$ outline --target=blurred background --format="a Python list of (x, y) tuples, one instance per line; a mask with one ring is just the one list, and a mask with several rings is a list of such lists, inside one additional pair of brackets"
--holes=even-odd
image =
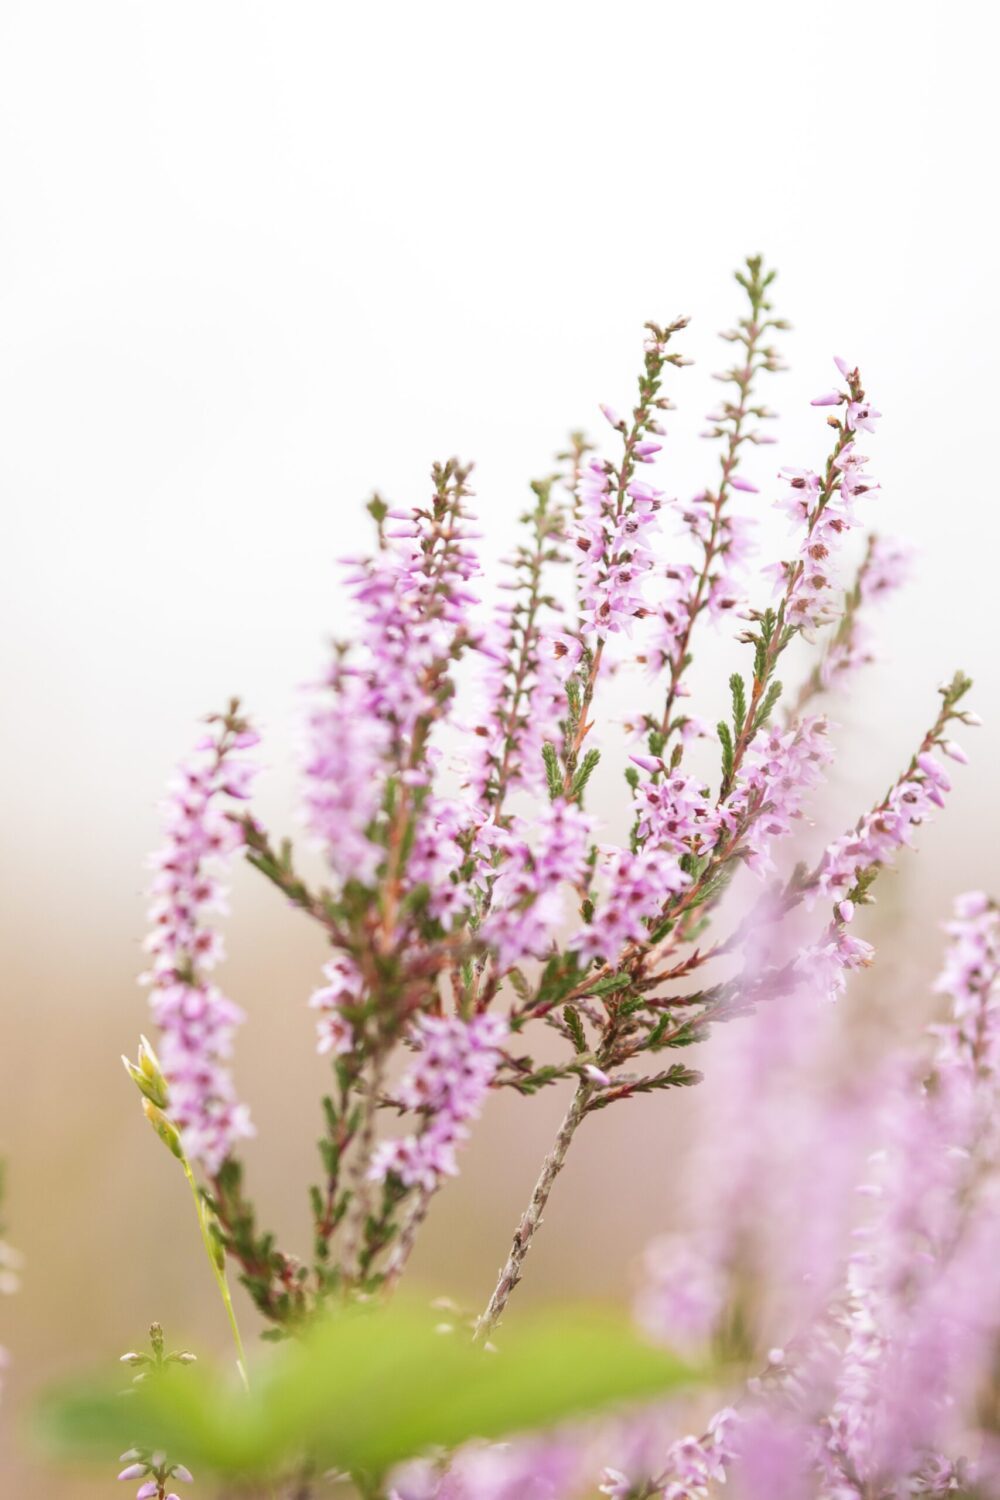
[[(2, 414), (3, 992), (0, 1020), (0, 1152), (8, 1159), (7, 1235), (27, 1256), (21, 1294), (0, 1302), (0, 1340), (13, 1358), (0, 1419), (0, 1491), (21, 1497), (104, 1495), (115, 1470), (83, 1480), (45, 1470), (21, 1431), (34, 1392), (55, 1374), (117, 1357), (158, 1317), (172, 1342), (223, 1351), (226, 1335), (182, 1179), (146, 1127), (118, 1060), (146, 1022), (141, 990), (144, 855), (157, 842), (159, 793), (199, 718), (238, 691), (267, 734), (263, 817), (294, 832), (293, 738), (298, 687), (318, 670), (327, 636), (344, 628), (334, 558), (368, 542), (361, 502), (375, 486), (399, 505), (423, 499), (431, 460), (454, 453), (476, 461), (478, 504), (494, 561), (509, 547), (528, 488), (574, 425), (604, 437), (597, 402), (630, 403), (645, 319), (692, 314), (684, 345), (698, 363), (670, 381), (679, 406), (657, 476), (671, 495), (702, 488), (716, 457), (697, 437), (727, 350), (714, 336), (740, 311), (731, 268), (758, 249), (780, 268), (775, 303), (796, 327), (784, 344), (793, 371), (769, 382), (781, 444), (749, 459), (765, 512), (779, 463), (820, 465), (827, 435), (808, 398), (831, 385), (833, 352), (859, 362), (884, 422), (865, 446), (884, 485), (875, 520), (918, 548), (913, 583), (878, 620), (882, 658), (832, 709), (843, 750), (818, 821), (838, 830), (883, 792), (936, 710), (935, 684), (960, 664), (977, 679), (970, 701), (984, 717), (950, 805), (859, 926), (879, 944), (879, 963), (853, 1000), (860, 1026), (883, 1023), (918, 1037), (945, 909), (955, 891), (998, 881), (997, 480), (994, 18), (973, 4), (888, 3), (852, 11), (790, 3), (396, 4), (8, 0), (0, 13), (0, 410)], [(236, 1071), (260, 1132), (246, 1156), (264, 1219), (304, 1250), (323, 1074), (305, 1005), (324, 955), (317, 934), (247, 871), (238, 874), (224, 983), (248, 1010)], [(712, 1096), (708, 1088), (610, 1110), (580, 1135), (518, 1297), (626, 1296), (637, 1250), (675, 1216), (684, 1140)], [(472, 1307), (483, 1303), (566, 1100), (554, 1089), (531, 1101), (496, 1099), (428, 1227), (413, 1273)], [(719, 708), (732, 648), (722, 639), (701, 650), (702, 713)], [(598, 783), (597, 808), (614, 819), (621, 768)], [(613, 684), (607, 712), (627, 708)]]

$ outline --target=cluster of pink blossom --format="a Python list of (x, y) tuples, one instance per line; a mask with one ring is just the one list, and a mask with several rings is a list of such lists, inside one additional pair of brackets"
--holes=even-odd
[(908, 577), (911, 559), (909, 550), (897, 542), (873, 535), (857, 575), (854, 587), (847, 599), (843, 619), (818, 668), (819, 682), (824, 690), (840, 685), (861, 667), (871, 664), (876, 659), (871, 632), (862, 612), (872, 604), (880, 602), (902, 585)]
[(142, 980), (150, 986), (150, 1007), (161, 1034), (160, 1057), (170, 1092), (170, 1118), (180, 1132), (187, 1155), (213, 1174), (240, 1140), (252, 1133), (247, 1107), (237, 1100), (229, 1065), (234, 1031), (243, 1014), (209, 977), (224, 956), (223, 940), (211, 917), (226, 910), (224, 883), (219, 873), (241, 848), (244, 839), (239, 822), (230, 815), (230, 803), (246, 799), (257, 767), (241, 753), (257, 744), (257, 734), (232, 715), (198, 745), (195, 755), (181, 766), (165, 806), (166, 843), (151, 860), (155, 871), (149, 915), (152, 929), (146, 943), (152, 962)]
[(382, 824), (391, 779), (398, 779), (398, 794), (411, 800), (428, 785), (439, 754), (428, 739), (452, 692), (447, 668), (471, 638), (465, 619), (477, 599), (467, 584), (480, 571), (465, 507), (467, 472), (452, 462), (436, 470), (437, 493), (428, 508), (394, 512), (374, 501), (382, 545), (374, 557), (347, 560), (345, 583), (357, 613), (360, 648), (338, 650), (330, 674), (310, 707), (303, 772), (306, 820), (340, 879), (372, 886), (387, 856)]
[(340, 1056), (350, 1053), (355, 1044), (355, 1025), (348, 1012), (362, 1004), (364, 996), (364, 981), (355, 961), (347, 953), (339, 952), (323, 966), (323, 973), (327, 983), (315, 991), (310, 998), (310, 1007), (320, 1012), (317, 1024), (317, 1051), (322, 1055)]
[(499, 1064), (500, 1050), (509, 1030), (503, 1018), (485, 1013), (467, 1022), (457, 1017), (420, 1016), (414, 1024), (410, 1040), (419, 1057), (400, 1083), (398, 1094), (400, 1105), (426, 1117), (420, 1132), (380, 1144), (374, 1155), (369, 1172), (371, 1179), (380, 1182), (393, 1173), (406, 1187), (419, 1187), (428, 1192), (434, 1191), (443, 1177), (457, 1174), (456, 1147), (467, 1135), (466, 1124), (477, 1117)]
[(670, 895), (677, 895), (689, 885), (690, 877), (683, 871), (675, 853), (653, 847), (644, 847), (635, 852), (615, 847), (606, 847), (598, 854), (602, 885), (591, 920), (569, 937), (567, 946), (586, 962), (600, 957), (615, 962), (627, 943), (642, 943), (649, 938), (648, 923), (657, 919)]
[[(832, 842), (824, 852), (813, 886), (813, 894), (834, 900), (844, 921), (850, 921), (854, 907), (848, 898), (862, 873), (874, 867), (890, 864), (899, 850), (911, 842), (913, 831), (932, 816), (932, 809), (944, 807), (944, 796), (951, 788), (951, 781), (944, 767), (931, 751), (936, 744), (946, 756), (964, 762), (964, 752), (955, 742), (937, 737), (919, 751), (911, 767), (893, 786), (884, 801), (860, 819), (855, 829)], [(972, 722), (972, 716), (966, 716), (966, 722)]]
[(526, 603), (506, 603), (499, 606), (488, 630), (480, 641), (480, 654), (485, 665), (481, 686), (484, 710), (475, 726), (469, 781), (476, 800), (483, 807), (502, 804), (508, 792), (520, 789), (539, 794), (544, 788), (543, 744), (556, 738), (565, 700), (564, 680), (571, 652), (578, 653), (579, 642), (564, 643), (559, 657), (555, 651), (556, 624), (562, 624), (560, 614), (546, 606), (544, 625), (538, 621), (543, 608), (532, 595)]
[(126, 1462), (126, 1466), (117, 1476), (118, 1480), (128, 1482), (138, 1479), (142, 1481), (136, 1492), (136, 1500), (181, 1500), (174, 1490), (166, 1491), (166, 1485), (174, 1480), (188, 1483), (193, 1482), (193, 1476), (183, 1464), (166, 1465), (164, 1454), (158, 1453), (143, 1456), (139, 1450), (131, 1449), (121, 1455), (121, 1460)]
[(947, 1493), (930, 1482), (956, 1472), (959, 1460), (945, 1455), (951, 1443), (969, 1441), (984, 1368), (989, 1368), (1000, 1329), (1000, 1295), (992, 1269), (1000, 1226), (1000, 1131), (997, 1126), (1000, 1025), (1000, 914), (984, 895), (975, 892), (957, 901), (951, 948), (939, 984), (952, 998), (952, 1018), (939, 1028), (932, 1087), (903, 1081), (889, 1098), (882, 1149), (872, 1158), (872, 1172), (864, 1189), (875, 1211), (858, 1230), (859, 1246), (850, 1259), (842, 1313), (843, 1347), (834, 1377), (834, 1398), (816, 1449), (831, 1500), (869, 1486), (873, 1492)]
[[(581, 592), (580, 599), (586, 631), (599, 639), (618, 633), (631, 634), (635, 620), (644, 618), (649, 610), (642, 583), (652, 573), (655, 557), (649, 541), (659, 528), (657, 520), (663, 493), (642, 479), (622, 483), (621, 475), (609, 462), (594, 460), (588, 466), (580, 486), (580, 517), (573, 540), (580, 555)], [(647, 464), (662, 445), (652, 441), (639, 441), (630, 446), (630, 458)]]
[(789, 836), (802, 815), (803, 805), (809, 793), (818, 785), (832, 757), (825, 719), (808, 716), (787, 731), (764, 727), (752, 738), (732, 791), (716, 810), (717, 827), (726, 835), (736, 839), (746, 865), (761, 876), (775, 869), (770, 850), (776, 841)]
[[(728, 1297), (757, 1280), (755, 1295), (760, 1318), (768, 1279), (778, 1293), (769, 1317), (799, 1318), (792, 1354), (779, 1347), (767, 1352), (764, 1375), (749, 1381), (748, 1400), (722, 1462), (738, 1495), (757, 1500), (779, 1493), (817, 1500), (979, 1492), (998, 1477), (996, 1456), (975, 1430), (1000, 1331), (1000, 1293), (993, 1270), (1000, 1219), (1000, 911), (979, 892), (958, 898), (946, 962), (936, 988), (951, 996), (951, 1018), (931, 1029), (938, 1041), (931, 1076), (925, 1083), (907, 1070), (890, 1083), (876, 1079), (844, 1145), (847, 1117), (838, 1105), (836, 1130), (814, 1105), (814, 1087), (803, 1074), (789, 1120), (775, 1107), (778, 1057), (786, 1076), (776, 1097), (788, 1098), (789, 1082), (808, 1060), (829, 1056), (829, 1021), (818, 1032), (795, 999), (778, 1010), (783, 1023), (759, 1028), (757, 1049), (736, 1048), (740, 1070), (725, 1086), (726, 1104), (743, 1119), (746, 1163), (731, 1154), (736, 1138), (724, 1134), (726, 1183), (716, 1195), (717, 1230), (738, 1255), (729, 1261), (730, 1291), (720, 1286), (720, 1261), (710, 1242), (675, 1237), (651, 1246), (638, 1312), (652, 1331), (698, 1347), (723, 1320)], [(665, 1471), (640, 1493), (699, 1497), (697, 1462), (703, 1439), (687, 1439), (672, 1450)], [(860, 1192), (874, 1211), (859, 1225), (851, 1209), (858, 1192), (849, 1168), (872, 1133), (882, 1137)], [(824, 1159), (823, 1187), (810, 1212), (808, 1179), (794, 1161), (812, 1163), (810, 1117), (819, 1123)], [(831, 1272), (851, 1221), (853, 1242), (840, 1295)], [(740, 1076), (769, 1096), (767, 1108), (748, 1113), (751, 1095), (737, 1085)], [(788, 1299), (787, 1284), (811, 1281), (807, 1296)], [(766, 1236), (765, 1254), (751, 1257), (748, 1237)], [(794, 1127), (798, 1139), (791, 1158), (779, 1139)], [(622, 1476), (621, 1495), (634, 1495)], [(766, 1340), (770, 1318), (756, 1336)]]
[(781, 471), (789, 486), (785, 496), (777, 503), (789, 516), (795, 529), (804, 529), (795, 558), (772, 565), (764, 570), (774, 576), (776, 590), (782, 594), (788, 621), (808, 633), (838, 620), (843, 589), (838, 560), (843, 536), (858, 524), (854, 508), (855, 500), (879, 486), (864, 471), (868, 461), (846, 434), (859, 430), (874, 432), (874, 420), (880, 415), (863, 399), (857, 370), (852, 370), (846, 362), (837, 358), (837, 367), (848, 382), (848, 391), (833, 391), (814, 400), (814, 405), (847, 407), (838, 445), (824, 478), (810, 469), (786, 468)]
[[(567, 890), (583, 888), (589, 874), (588, 856), (594, 821), (577, 804), (560, 797), (542, 804), (532, 825), (515, 817), (506, 827), (491, 821), (478, 829), (476, 848), (483, 857), (477, 872), (477, 880), (490, 891), (490, 908), (480, 923), (480, 934), (494, 950), (502, 970), (529, 956), (542, 957), (551, 949), (553, 935), (567, 918)], [(495, 875), (486, 857), (499, 859)]]

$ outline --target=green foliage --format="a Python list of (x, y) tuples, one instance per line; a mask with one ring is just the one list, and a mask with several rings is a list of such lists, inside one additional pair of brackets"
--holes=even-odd
[(573, 1043), (575, 1051), (579, 1054), (586, 1054), (589, 1050), (588, 1044), (582, 1021), (577, 1010), (568, 1004), (562, 1011), (564, 1021)]
[(734, 728), (737, 738), (741, 733), (746, 719), (746, 702), (744, 682), (739, 673), (733, 673), (730, 678), (730, 687), (732, 698)]
[(783, 690), (783, 684), (779, 681), (774, 681), (770, 685), (754, 721), (753, 732), (755, 733), (766, 724)]
[(547, 785), (550, 799), (554, 800), (563, 794), (564, 786), (556, 749), (550, 742), (546, 741), (542, 747), (542, 754), (546, 773)]
[(505, 1332), (499, 1352), (474, 1345), (464, 1332), (440, 1333), (425, 1311), (398, 1303), (388, 1309), (351, 1308), (317, 1326), (304, 1340), (282, 1344), (253, 1376), (251, 1393), (197, 1367), (176, 1378), (170, 1368), (124, 1397), (112, 1383), (77, 1384), (50, 1395), (39, 1410), (39, 1430), (49, 1449), (64, 1457), (94, 1456), (104, 1462), (108, 1453), (134, 1446), (183, 1454), (192, 1468), (246, 1483), (275, 1476), (305, 1461), (346, 1470), (369, 1483), (398, 1462), (437, 1446), (450, 1449), (473, 1437), (488, 1439), (593, 1412), (610, 1403), (661, 1396), (696, 1379), (693, 1371), (673, 1356), (644, 1343), (618, 1316), (593, 1310), (551, 1313)]
[(734, 760), (734, 749), (733, 740), (728, 725), (723, 721), (719, 721), (717, 728), (718, 737), (722, 747), (722, 769), (723, 783), (727, 786), (733, 774)]
[(570, 800), (576, 800), (580, 797), (600, 759), (600, 751), (596, 749), (589, 749), (585, 754), (581, 763), (574, 776), (570, 790)]
[(701, 1082), (703, 1077), (701, 1072), (687, 1068), (678, 1063), (663, 1072), (627, 1082), (619, 1086), (607, 1089), (595, 1095), (586, 1108), (588, 1113), (602, 1109), (620, 1100), (669, 1088), (694, 1086)]

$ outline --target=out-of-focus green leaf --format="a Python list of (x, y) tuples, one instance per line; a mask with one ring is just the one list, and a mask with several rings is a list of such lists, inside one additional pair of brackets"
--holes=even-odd
[(674, 1357), (643, 1342), (618, 1316), (593, 1310), (553, 1312), (504, 1331), (495, 1352), (472, 1344), (464, 1331), (438, 1332), (426, 1311), (398, 1303), (391, 1308), (346, 1311), (319, 1326), (302, 1342), (282, 1346), (253, 1373), (251, 1394), (199, 1368), (171, 1371), (124, 1395), (105, 1384), (78, 1385), (53, 1394), (40, 1408), (41, 1429), (50, 1446), (64, 1455), (107, 1454), (135, 1445), (168, 1451), (191, 1466), (232, 1477), (257, 1478), (304, 1457), (358, 1473), (380, 1474), (393, 1464), (436, 1446), (451, 1448), (472, 1437), (489, 1438), (550, 1424), (619, 1402), (654, 1397), (697, 1379), (693, 1371)]

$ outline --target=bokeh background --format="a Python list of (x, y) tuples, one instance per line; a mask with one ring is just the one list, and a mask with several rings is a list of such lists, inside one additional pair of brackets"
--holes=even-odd
[[(158, 1316), (173, 1341), (221, 1350), (226, 1337), (180, 1176), (146, 1128), (118, 1061), (145, 1021), (141, 966), (143, 857), (157, 840), (157, 797), (197, 718), (238, 690), (267, 730), (263, 815), (294, 828), (293, 735), (298, 686), (318, 669), (327, 635), (344, 628), (333, 560), (367, 538), (360, 502), (375, 485), (398, 504), (422, 499), (432, 458), (473, 457), (491, 559), (508, 548), (527, 488), (573, 425), (600, 432), (597, 401), (629, 402), (645, 318), (692, 314), (687, 346), (699, 363), (671, 385), (680, 407), (659, 473), (671, 494), (701, 487), (714, 457), (696, 438), (726, 349), (713, 336), (739, 308), (730, 268), (755, 249), (776, 262), (792, 372), (771, 383), (782, 445), (752, 458), (763, 513), (777, 462), (818, 464), (826, 435), (807, 399), (831, 383), (833, 351), (859, 361), (885, 421), (869, 447), (884, 485), (877, 521), (918, 548), (914, 584), (879, 621), (883, 660), (833, 708), (844, 750), (818, 818), (836, 829), (882, 792), (936, 708), (935, 684), (960, 664), (978, 679), (972, 701), (984, 717), (949, 808), (882, 892), (861, 930), (881, 941), (878, 965), (856, 1000), (860, 1025), (889, 1014), (918, 1034), (945, 904), (957, 889), (997, 883), (998, 587), (995, 21), (985, 6), (893, 2), (852, 9), (784, 3), (379, 4), (8, 0), (0, 13), (0, 410), (2, 414), (3, 992), (0, 1020), (0, 1150), (9, 1160), (8, 1235), (27, 1255), (22, 1293), (0, 1303), (0, 1338), (14, 1358), (0, 1419), (0, 1493), (25, 1498), (107, 1494), (113, 1469), (88, 1479), (47, 1471), (21, 1430), (34, 1392), (57, 1373), (117, 1356)], [(323, 955), (316, 933), (245, 871), (238, 877), (225, 982), (248, 1010), (237, 1071), (260, 1133), (246, 1155), (264, 1214), (292, 1245), (304, 1246), (322, 1074), (305, 1005)], [(580, 1137), (519, 1297), (625, 1296), (638, 1247), (676, 1213), (676, 1184), (699, 1090), (605, 1113)], [(426, 1233), (414, 1274), (472, 1306), (485, 1298), (564, 1102), (554, 1089), (533, 1101), (495, 1100)], [(719, 701), (730, 647), (717, 641), (700, 658), (707, 717)], [(612, 817), (618, 781), (605, 777), (597, 802)]]

